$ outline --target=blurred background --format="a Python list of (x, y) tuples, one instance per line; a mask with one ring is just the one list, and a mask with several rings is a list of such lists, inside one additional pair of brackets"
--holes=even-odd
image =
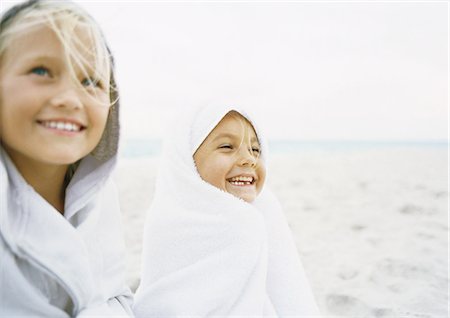
[[(172, 116), (181, 107), (224, 99), (250, 102), (259, 112), (262, 124), (271, 139), (291, 139), (307, 141), (447, 141), (448, 69), (448, 4), (444, 2), (397, 1), (392, 3), (379, 1), (163, 1), (83, 1), (76, 1), (89, 10), (103, 28), (115, 56), (122, 99), (123, 139), (159, 139), (165, 135), (165, 118)], [(1, 0), (4, 9), (19, 1)]]
[[(128, 249), (128, 281), (133, 290), (139, 284), (142, 229), (146, 211), (151, 202), (161, 146), (161, 140), (171, 128), (167, 123), (180, 109), (204, 103), (228, 101), (248, 105), (254, 109), (258, 122), (269, 138), (272, 155), (269, 184), (281, 200), (317, 301), (324, 315), (354, 317), (448, 317), (448, 117), (449, 79), (449, 4), (443, 1), (115, 1), (75, 1), (86, 8), (100, 23), (115, 56), (122, 103), (121, 114), (122, 125), (121, 158), (117, 175)], [(2, 11), (18, 1), (0, 0)]]

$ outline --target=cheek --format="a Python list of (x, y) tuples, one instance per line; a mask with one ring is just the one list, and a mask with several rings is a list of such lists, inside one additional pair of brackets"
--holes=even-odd
[(257, 168), (257, 172), (259, 179), (259, 180), (257, 188), (258, 192), (261, 191), (262, 188), (265, 182), (266, 172), (265, 166), (261, 163), (260, 162), (258, 169)]
[(89, 116), (90, 118), (91, 132), (93, 136), (97, 139), (96, 142), (97, 144), (99, 142), (102, 135), (105, 129), (108, 118), (109, 110), (108, 108), (99, 106), (101, 107), (96, 107), (92, 109)]
[(25, 132), (31, 133), (31, 129), (30, 124), (33, 120), (32, 113), (28, 108), (32, 107), (22, 107), (23, 104), (13, 105), (9, 104), (3, 97), (0, 101), (0, 136), (3, 138), (8, 136), (15, 138), (24, 138), (21, 134)]
[(24, 83), (11, 80), (5, 79), (6, 83), (0, 84), (0, 134), (12, 133), (19, 134), (25, 127), (29, 128), (29, 124), (35, 120), (36, 113), (40, 110), (42, 95), (35, 91), (27, 85), (21, 85)]
[(225, 185), (225, 179), (228, 172), (226, 168), (228, 163), (222, 158), (221, 158), (211, 156), (202, 162), (203, 163), (198, 166), (198, 170), (199, 174), (203, 180), (220, 189), (224, 189)]

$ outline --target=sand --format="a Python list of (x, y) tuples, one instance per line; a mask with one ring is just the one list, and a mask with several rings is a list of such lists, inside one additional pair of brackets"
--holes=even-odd
[[(448, 317), (448, 193), (447, 152), (445, 148), (428, 147), (414, 148), (410, 147), (398, 148), (376, 148), (363, 150), (327, 151), (312, 150), (296, 154), (279, 154), (272, 157), (270, 162), (268, 183), (279, 197), (294, 235), (300, 255), (322, 314), (326, 316), (371, 317)], [(128, 281), (133, 290), (138, 287), (143, 227), (146, 211), (151, 202), (158, 161), (157, 157), (121, 160), (116, 174), (124, 220), (127, 247)]]

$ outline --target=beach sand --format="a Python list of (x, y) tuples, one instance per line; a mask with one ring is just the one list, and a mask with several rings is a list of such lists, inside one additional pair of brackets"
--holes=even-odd
[[(280, 199), (296, 241), (297, 247), (321, 312), (324, 316), (371, 317), (448, 317), (448, 194), (447, 151), (445, 147), (397, 148), (390, 147), (361, 150), (331, 151), (310, 150), (303, 153), (274, 155), (269, 162), (269, 174), (268, 183)], [(128, 281), (133, 290), (138, 287), (143, 228), (146, 211), (151, 202), (158, 161), (157, 157), (134, 159), (121, 159), (116, 175), (123, 214), (127, 248)]]

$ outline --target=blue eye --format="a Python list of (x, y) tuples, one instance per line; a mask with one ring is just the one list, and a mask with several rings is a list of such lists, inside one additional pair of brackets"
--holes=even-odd
[(102, 86), (100, 80), (92, 78), (86, 78), (81, 81), (81, 84), (86, 87), (95, 87), (102, 88)]
[(35, 68), (31, 69), (30, 73), (35, 74), (39, 76), (50, 76), (50, 72), (48, 68), (41, 66), (37, 67), (33, 67)]

